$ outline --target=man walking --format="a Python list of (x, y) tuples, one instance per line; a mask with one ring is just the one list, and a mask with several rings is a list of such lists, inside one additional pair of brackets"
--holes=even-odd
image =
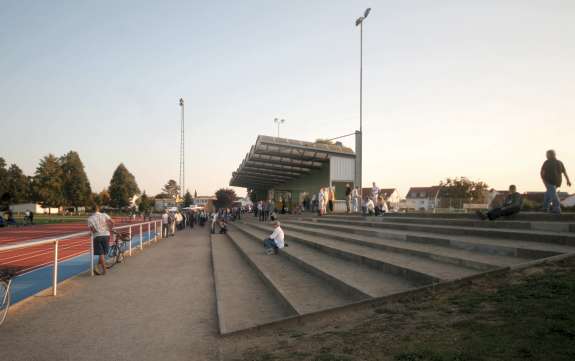
[(162, 215), (162, 238), (167, 238), (169, 234), (168, 230), (169, 224), (169, 217), (167, 209), (166, 209)]
[(110, 232), (113, 228), (113, 221), (106, 213), (100, 213), (100, 207), (96, 205), (95, 211), (87, 220), (90, 229), (92, 233), (94, 254), (98, 256), (98, 265), (101, 267), (99, 272), (97, 268), (93, 271), (98, 275), (106, 275), (105, 256), (108, 252), (109, 244)]
[(547, 159), (543, 164), (541, 170), (541, 177), (546, 188), (546, 191), (544, 197), (544, 203), (543, 207), (546, 212), (551, 212), (557, 214), (561, 214), (560, 201), (557, 193), (557, 189), (561, 187), (563, 174), (565, 177), (567, 186), (571, 187), (571, 183), (564, 166), (562, 162), (556, 158), (555, 150), (548, 150), (546, 154)]

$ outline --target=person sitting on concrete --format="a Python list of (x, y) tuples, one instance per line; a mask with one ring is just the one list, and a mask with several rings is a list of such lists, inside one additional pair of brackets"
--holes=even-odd
[(280, 226), (280, 222), (278, 221), (273, 222), (274, 230), (272, 234), (268, 238), (263, 241), (265, 252), (269, 255), (278, 254), (279, 249), (283, 249), (285, 245), (284, 238), (284, 233)]
[(373, 201), (371, 198), (367, 198), (365, 205), (366, 214), (369, 216), (373, 216), (375, 213), (375, 206)]
[(487, 219), (491, 220), (495, 220), (502, 216), (507, 217), (511, 216), (520, 212), (523, 202), (522, 196), (517, 192), (515, 184), (509, 187), (509, 193), (506, 197), (501, 207), (496, 207), (490, 210), (485, 214), (481, 211), (477, 211), (477, 215), (483, 220)]
[(220, 218), (218, 222), (219, 230), (219, 234), (226, 234), (227, 232), (227, 223), (224, 218)]

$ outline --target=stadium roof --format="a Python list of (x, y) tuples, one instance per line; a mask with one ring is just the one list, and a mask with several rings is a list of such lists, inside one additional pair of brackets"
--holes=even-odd
[(232, 173), (232, 177), (230, 181), (230, 186), (250, 188), (267, 188), (287, 182), (309, 173), (313, 170), (321, 168), (329, 159), (331, 155), (355, 157), (355, 153), (351, 149), (341, 145), (317, 143), (259, 135), (256, 141), (236, 171)]

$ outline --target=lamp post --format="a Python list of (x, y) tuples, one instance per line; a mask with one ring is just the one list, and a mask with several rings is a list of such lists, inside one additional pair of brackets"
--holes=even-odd
[(360, 111), (360, 126), (359, 133), (356, 133), (356, 177), (355, 177), (356, 186), (362, 187), (362, 142), (363, 138), (362, 127), (363, 99), (362, 83), (363, 81), (363, 23), (369, 14), (372, 8), (367, 8), (364, 12), (363, 16), (356, 18), (355, 25), (360, 27)]
[(284, 123), (285, 121), (285, 119), (282, 119), (274, 118), (274, 123), (277, 124), (277, 138), (279, 138), (280, 132), (280, 125)]

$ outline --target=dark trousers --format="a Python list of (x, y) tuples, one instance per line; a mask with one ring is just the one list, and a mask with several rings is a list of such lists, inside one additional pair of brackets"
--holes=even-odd
[(333, 201), (332, 200), (328, 200), (328, 208), (330, 213), (332, 213), (334, 208), (333, 203)]
[(519, 207), (498, 207), (491, 210), (487, 213), (487, 217), (491, 220), (495, 220), (502, 216), (506, 217), (515, 214), (519, 213), (520, 209)]
[(168, 229), (169, 225), (167, 224), (162, 224), (162, 238), (166, 238), (168, 235), (168, 231), (169, 233)]

